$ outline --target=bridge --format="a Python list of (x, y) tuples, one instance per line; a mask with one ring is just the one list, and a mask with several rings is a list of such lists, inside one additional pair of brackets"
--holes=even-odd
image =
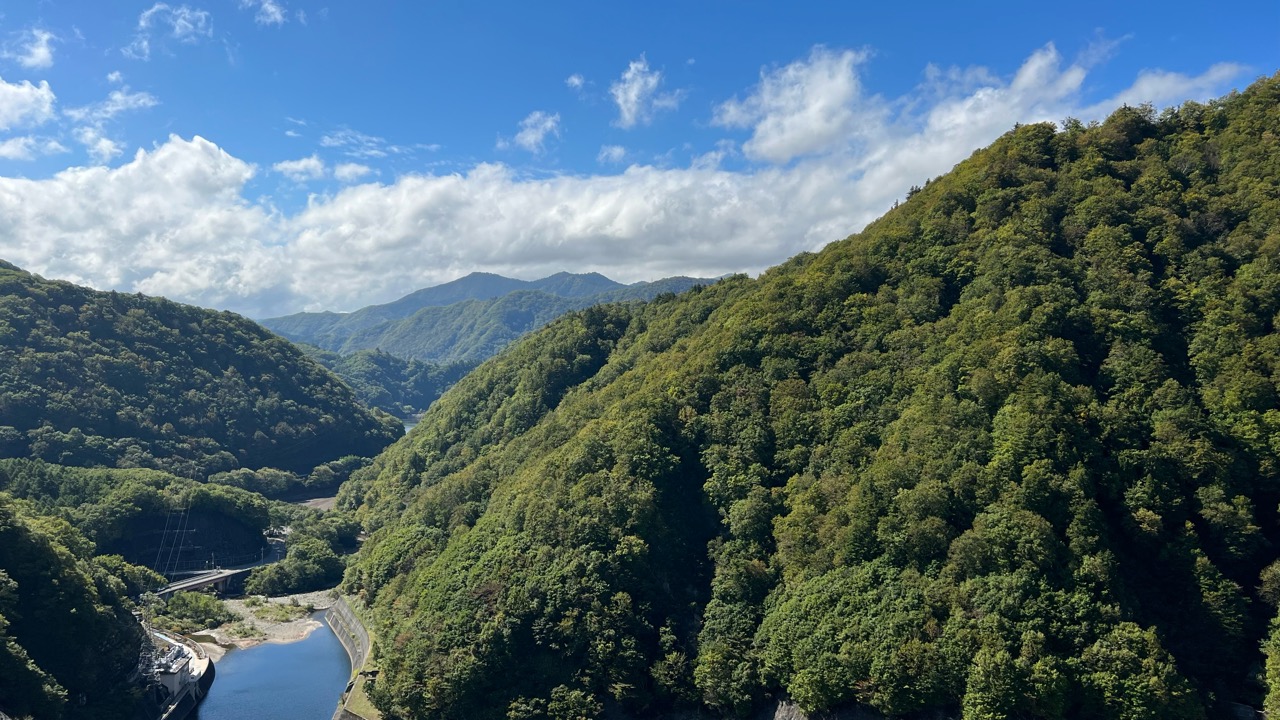
[(283, 541), (276, 539), (269, 539), (269, 548), (263, 548), (257, 555), (251, 554), (238, 559), (251, 561), (228, 568), (216, 567), (212, 569), (190, 573), (185, 577), (174, 581), (155, 592), (162, 598), (166, 598), (178, 592), (199, 590), (211, 586), (219, 593), (225, 592), (233, 581), (242, 580), (252, 569), (277, 562), (285, 557), (285, 546)]
[(211, 586), (218, 592), (224, 592), (232, 581), (237, 578), (248, 575), (254, 567), (233, 569), (219, 569), (197, 575), (173, 582), (158, 590), (156, 594), (162, 598), (166, 598), (178, 592), (199, 590)]

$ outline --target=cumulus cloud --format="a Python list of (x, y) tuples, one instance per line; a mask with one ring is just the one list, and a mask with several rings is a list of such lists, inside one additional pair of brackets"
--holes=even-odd
[(204, 10), (192, 8), (185, 4), (175, 7), (163, 2), (158, 2), (139, 15), (134, 36), (130, 44), (121, 49), (122, 54), (131, 59), (150, 60), (153, 38), (171, 39), (180, 43), (193, 44), (212, 36), (212, 19), (210, 13)]
[(271, 168), (296, 182), (304, 182), (323, 178), (326, 173), (326, 168), (324, 163), (315, 153), (308, 157), (295, 160), (277, 162)]
[(603, 164), (610, 163), (614, 164), (619, 163), (626, 157), (626, 151), (625, 147), (617, 145), (603, 145), (597, 156), (597, 162)]
[[(530, 152), (538, 154), (543, 151), (547, 136), (554, 136), (558, 138), (560, 134), (559, 126), (560, 114), (551, 114), (541, 111), (534, 111), (519, 123), (520, 129), (511, 141), (516, 145)], [(504, 148), (508, 146), (508, 142), (504, 139), (499, 139), (498, 148)]]
[(819, 47), (814, 49), (808, 58), (761, 74), (761, 81), (747, 98), (730, 100), (717, 107), (713, 122), (723, 127), (752, 129), (752, 136), (742, 147), (749, 158), (781, 164), (800, 156), (830, 151), (834, 145), (847, 143), (858, 135), (859, 129), (881, 126), (879, 103), (864, 97), (856, 68), (867, 59), (868, 53), (849, 50), (836, 52)]
[(575, 90), (579, 90), (583, 88), (585, 83), (585, 77), (579, 73), (575, 73), (566, 78), (565, 83), (568, 87)]
[(121, 155), (123, 151), (117, 142), (105, 136), (100, 128), (92, 126), (84, 126), (76, 129), (73, 133), (77, 141), (83, 145), (92, 160), (99, 164), (104, 164)]
[(335, 166), (333, 172), (335, 178), (343, 182), (353, 182), (372, 173), (372, 168), (362, 164), (356, 163), (342, 163)]
[(42, 124), (53, 118), (53, 109), (56, 98), (47, 81), (41, 81), (38, 85), (26, 80), (16, 83), (9, 83), (0, 78), (0, 131), (23, 127), (34, 127)]
[(0, 158), (11, 160), (33, 160), (39, 155), (49, 155), (67, 152), (67, 148), (54, 139), (39, 139), (33, 136), (19, 136), (0, 141)]
[(680, 92), (659, 93), (663, 77), (661, 71), (651, 70), (644, 55), (631, 62), (620, 78), (611, 85), (610, 92), (619, 110), (619, 115), (614, 124), (627, 130), (639, 124), (649, 124), (658, 112), (677, 108), (681, 98)]
[(1133, 84), (1115, 96), (1084, 112), (1086, 116), (1093, 117), (1105, 114), (1112, 108), (1122, 105), (1136, 106), (1144, 104), (1163, 105), (1188, 99), (1202, 100), (1213, 96), (1224, 84), (1246, 72), (1247, 67), (1233, 63), (1220, 63), (1212, 66), (1202, 74), (1195, 76), (1157, 70), (1143, 70)]
[(15, 60), (22, 66), (29, 69), (45, 69), (51, 67), (54, 63), (53, 43), (60, 38), (49, 31), (37, 28), (33, 28), (20, 33), (17, 40), (4, 50), (3, 55), (8, 58)]
[(159, 103), (158, 99), (146, 92), (133, 92), (126, 85), (119, 89), (111, 91), (105, 100), (81, 107), (66, 109), (63, 114), (78, 125), (73, 132), (75, 139), (84, 146), (91, 159), (99, 164), (108, 162), (124, 153), (118, 142), (108, 136), (105, 128), (108, 123), (123, 113), (153, 107)]
[(34, 158), (34, 153), (33, 149), (35, 142), (34, 138), (27, 136), (22, 137), (15, 137), (0, 141), (0, 158), (12, 160), (29, 160)]
[[(241, 0), (239, 6), (243, 9), (256, 7), (255, 22), (260, 25), (282, 25), (287, 19), (285, 9), (282, 4), (271, 0)], [(305, 25), (305, 15), (300, 14), (299, 18)]]
[[(828, 136), (818, 121), (820, 144), (780, 132), (765, 137), (792, 139), (754, 147), (788, 162), (765, 161), (741, 170), (725, 169), (718, 159), (739, 150), (727, 142), (680, 168), (633, 164), (617, 174), (532, 176), (502, 164), (483, 163), (457, 174), (406, 174), (384, 184), (354, 184), (312, 199), (298, 212), (284, 213), (245, 192), (256, 168), (204, 140), (175, 138), (117, 167), (76, 168), (43, 180), (0, 179), (0, 256), (39, 273), (105, 288), (145, 292), (262, 317), (310, 309), (350, 310), (480, 270), (531, 278), (563, 270), (600, 272), (625, 282), (679, 274), (714, 276), (729, 272), (754, 272), (852, 233), (888, 209), (911, 186), (943, 172), (1018, 123), (1109, 111), (1086, 100), (1088, 67), (1064, 61), (1051, 45), (1033, 52), (1013, 75), (940, 68), (901, 98), (868, 98), (857, 77), (861, 64), (844, 60), (844, 51), (824, 50), (800, 60), (791, 75), (818, 88), (797, 88), (794, 95), (809, 102), (751, 104), (750, 98), (764, 93), (766, 81), (791, 67), (765, 69), (758, 84), (736, 101), (751, 120), (734, 125), (749, 142), (760, 128), (794, 127), (769, 118), (765, 106), (791, 119), (795, 108), (816, 105), (838, 126), (842, 113), (814, 100), (823, 88), (846, 101), (848, 112), (872, 125), (853, 129), (854, 140)], [(1119, 98), (1160, 76), (1159, 91), (1180, 98), (1222, 80), (1214, 95), (1238, 78), (1213, 68), (1203, 75), (1172, 78), (1144, 73)], [(360, 142), (343, 142), (334, 147), (360, 147)]]
[(107, 82), (114, 84), (119, 84), (123, 82), (123, 76), (121, 72), (117, 71), (113, 71), (106, 76)]
[(91, 285), (170, 296), (212, 307), (244, 307), (243, 298), (253, 297), (269, 302), (280, 264), (269, 246), (273, 239), (267, 212), (242, 200), (243, 185), (255, 174), (253, 166), (236, 159), (200, 137), (188, 141), (173, 137), (151, 152), (139, 151), (129, 163), (116, 167), (71, 168), (43, 181), (0, 177), (0, 256), (41, 274)]

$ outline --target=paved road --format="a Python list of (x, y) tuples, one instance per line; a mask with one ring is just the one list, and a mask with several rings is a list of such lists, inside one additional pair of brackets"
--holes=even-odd
[(172, 583), (157, 591), (158, 595), (162, 597), (179, 592), (199, 589), (225, 580), (234, 576), (248, 572), (253, 566), (248, 568), (226, 569), (214, 571)]

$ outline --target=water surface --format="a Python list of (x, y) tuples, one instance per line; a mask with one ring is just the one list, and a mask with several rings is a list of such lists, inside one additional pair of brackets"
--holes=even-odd
[(243, 650), (232, 650), (216, 663), (216, 677), (209, 694), (200, 705), (192, 720), (239, 720), (249, 718), (280, 720), (331, 720), (350, 674), (350, 662), (341, 644), (326, 624), (312, 632), (305, 640), (284, 644), (267, 643)]

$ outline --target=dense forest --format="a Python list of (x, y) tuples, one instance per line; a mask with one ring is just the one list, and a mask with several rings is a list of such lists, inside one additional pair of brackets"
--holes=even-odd
[(561, 273), (536, 281), (521, 281), (477, 272), (457, 281), (419, 291), (388, 305), (372, 306), (349, 314), (307, 313), (265, 320), (262, 324), (287, 338), (343, 355), (371, 350), (435, 365), (473, 365), (492, 356), (514, 340), (571, 311), (603, 303), (649, 300), (665, 293), (678, 293), (709, 282), (681, 276), (626, 286), (594, 273), (582, 275)]
[(190, 632), (235, 619), (211, 596), (182, 592), (166, 603), (144, 594), (168, 582), (161, 573), (256, 561), (266, 549), (265, 529), (290, 526), (287, 556), (282, 561), (254, 569), (247, 582), (249, 592), (281, 594), (331, 588), (343, 577), (343, 555), (355, 549), (359, 526), (347, 512), (322, 512), (267, 499), (254, 491), (184, 478), (155, 470), (68, 467), (27, 459), (0, 459), (0, 713), (43, 720), (135, 718), (142, 688), (133, 676), (144, 641), (134, 610), (145, 612), (155, 626)]
[(369, 407), (378, 409), (400, 418), (406, 418), (422, 413), (446, 390), (476, 366), (477, 362), (466, 362), (443, 365), (401, 358), (379, 350), (361, 350), (346, 356), (307, 345), (300, 345), (304, 352), (326, 367), (350, 386), (358, 400)]
[(153, 576), (146, 569), (132, 566), (117, 557), (94, 557), (94, 545), (65, 519), (44, 515), (0, 492), (0, 710), (18, 717), (84, 719), (131, 717), (137, 698), (130, 676), (136, 668), (144, 639), (142, 627), (133, 616), (127, 596), (138, 591), (137, 582), (148, 582)]
[(216, 472), (271, 467), (304, 474), (319, 464), (349, 455), (372, 456), (400, 435), (400, 425), (385, 414), (379, 418), (357, 403), (349, 388), (290, 344), (240, 316), (197, 308), (147, 296), (95, 291), (67, 283), (45, 280), (0, 261), (0, 457), (29, 457), (67, 465), (157, 468), (197, 479)]
[[(229, 562), (247, 555), (256, 560), (265, 544), (263, 534), (272, 524), (272, 502), (256, 492), (214, 483), (204, 483), (155, 470), (69, 467), (24, 459), (0, 459), (0, 491), (21, 500), (43, 515), (60, 518), (73, 526), (95, 547), (95, 554), (121, 555), (127, 561), (163, 572), (182, 561), (181, 570), (200, 568), (214, 554)], [(173, 541), (177, 523), (169, 524), (180, 515), (189, 540), (177, 546)]]
[(1274, 563), (1280, 530), (1280, 77), (1221, 100), (1162, 112), (1126, 106), (1101, 123), (1019, 126), (859, 233), (751, 279), (740, 277), (641, 306), (617, 305), (571, 313), (479, 367), (439, 399), (412, 433), (347, 482), (339, 499), (373, 532), (345, 581), (373, 607), (381, 668), (370, 695), (390, 718), (497, 718), (653, 716), (684, 709), (740, 716), (785, 697), (809, 713), (863, 705), (892, 717), (939, 711), (969, 718), (1202, 718), (1228, 715), (1233, 702), (1280, 710), (1280, 565)]

